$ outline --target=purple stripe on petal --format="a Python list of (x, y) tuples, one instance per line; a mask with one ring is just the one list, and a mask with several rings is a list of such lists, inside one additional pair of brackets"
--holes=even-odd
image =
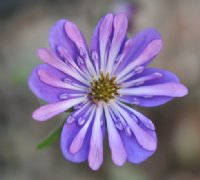
[[(138, 87), (143, 86), (159, 84), (172, 82), (177, 83), (179, 83), (179, 78), (173, 73), (162, 69), (154, 68), (145, 68), (145, 70), (141, 73), (130, 78), (126, 81), (123, 83), (129, 83), (132, 81), (137, 81), (137, 80), (146, 76), (148, 76), (154, 73), (158, 73), (162, 75), (160, 78), (157, 78), (150, 80), (142, 82), (138, 82)], [(123, 95), (119, 97), (120, 101), (123, 101), (127, 103), (134, 104), (141, 106), (149, 107), (158, 106), (168, 102), (169, 100), (170, 102), (173, 98), (174, 97), (160, 96), (145, 96), (147, 97), (128, 95)], [(131, 87), (137, 87), (137, 86), (136, 85)]]
[[(85, 118), (87, 119), (92, 116), (92, 109), (87, 106), (89, 105), (87, 105), (80, 109), (81, 110), (76, 111), (69, 116), (66, 123), (64, 125), (61, 134), (61, 149), (63, 154), (65, 158), (73, 162), (79, 163), (84, 161), (87, 159), (89, 151), (91, 135), (92, 121), (91, 124), (89, 126), (85, 135), (83, 138), (83, 142), (81, 142), (82, 144), (77, 145), (77, 146), (74, 150), (71, 146), (72, 146), (72, 144), (77, 135), (78, 135), (84, 126), (80, 126), (78, 123), (78, 119), (88, 113), (87, 117)], [(68, 123), (72, 118), (73, 116), (74, 121)], [(71, 150), (73, 152), (70, 152), (70, 147), (71, 147)]]
[(142, 96), (162, 96), (177, 97), (181, 97), (185, 96), (188, 92), (187, 88), (183, 85), (179, 83), (175, 83), (171, 82), (173, 83), (166, 83), (153, 85), (137, 87), (135, 88), (130, 88), (120, 89), (119, 92), (121, 95), (125, 95)]
[(111, 116), (108, 109), (107, 105), (104, 105), (104, 110), (106, 118), (107, 126), (108, 130), (108, 134), (109, 144), (112, 154), (112, 159), (115, 164), (119, 166), (121, 166), (125, 163), (127, 155), (126, 156), (126, 152), (124, 148), (123, 143), (119, 134), (115, 126), (113, 121), (114, 121)]
[(116, 59), (120, 51), (121, 47), (123, 44), (123, 42), (126, 37), (127, 30), (128, 24), (128, 20), (125, 14), (123, 13), (121, 13), (114, 16), (113, 25), (113, 36), (109, 52), (108, 60), (107, 65), (107, 72), (112, 70), (114, 62)]
[[(134, 120), (133, 113), (129, 113), (127, 110), (126, 105), (125, 105), (122, 107), (118, 105), (114, 105), (115, 108), (119, 111), (121, 115), (125, 120), (132, 131), (134, 135), (137, 140), (138, 143), (145, 149), (149, 151), (155, 151), (157, 147), (157, 141), (155, 141), (154, 137), (150, 134), (149, 133), (146, 129), (144, 129)], [(142, 117), (140, 114), (140, 118)], [(138, 118), (139, 120), (139, 117)], [(140, 120), (139, 121), (140, 123)]]
[(69, 151), (73, 154), (77, 153), (81, 148), (82, 146), (87, 133), (88, 129), (93, 118), (94, 112), (94, 111), (92, 108), (92, 112), (88, 118), (87, 121), (80, 131), (79, 131), (73, 140), (70, 146)]
[(43, 69), (39, 69), (37, 72), (40, 79), (40, 80), (49, 85), (51, 85), (55, 87), (61, 88), (65, 88), (75, 90), (86, 92), (87, 88), (85, 87), (76, 87), (66, 83), (62, 81), (49, 72)]
[(124, 129), (124, 130), (119, 131), (127, 156), (127, 160), (133, 163), (140, 163), (142, 162), (152, 155), (156, 149), (157, 145), (157, 140), (155, 132), (153, 129), (153, 127), (152, 123), (149, 123), (148, 119), (144, 116), (136, 111), (132, 111), (132, 108), (118, 102), (117, 101), (118, 105), (114, 102), (112, 102), (110, 107), (111, 107), (113, 111), (117, 113), (121, 120), (122, 122), (122, 118), (127, 124)]
[(134, 136), (128, 137), (123, 130), (122, 132), (120, 132), (122, 140), (124, 144), (124, 146), (126, 150), (127, 156), (127, 160), (132, 163), (137, 164), (142, 162), (149, 158), (154, 152), (155, 151), (150, 151), (146, 150), (141, 146), (140, 146)]
[(87, 53), (87, 46), (85, 42), (85, 40), (82, 34), (77, 26), (73, 23), (69, 21), (68, 20), (65, 24), (65, 30), (68, 36), (76, 45), (78, 49), (81, 48), (83, 48)]
[(49, 104), (42, 106), (34, 111), (32, 116), (33, 116), (34, 119), (40, 121), (45, 121), (63, 112), (77, 104), (79, 104), (81, 102), (86, 100), (85, 96), (80, 98), (76, 98), (67, 100), (54, 103), (50, 104)]
[[(129, 43), (124, 47), (126, 47), (122, 53), (123, 55), (123, 59), (116, 69), (114, 74), (117, 74), (127, 67), (129, 63), (132, 63), (135, 59), (139, 57), (152, 41), (157, 40), (161, 40), (161, 38), (160, 34), (157, 30), (150, 28), (139, 33), (131, 39), (127, 40)], [(149, 63), (151, 59), (147, 59), (149, 60), (148, 63)], [(146, 62), (145, 66), (147, 64)]]
[(33, 93), (38, 97), (50, 103), (60, 101), (59, 96), (59, 95), (64, 93), (71, 94), (77, 93), (77, 91), (66, 89), (54, 87), (45, 83), (42, 81), (40, 79), (37, 72), (42, 69), (43, 70), (52, 74), (58, 78), (59, 79), (63, 79), (67, 76), (65, 74), (50, 66), (46, 64), (41, 64), (43, 65), (38, 65), (33, 71), (29, 78), (29, 86)]
[(105, 70), (105, 67), (106, 57), (107, 59), (106, 55), (107, 45), (109, 43), (111, 34), (112, 32), (113, 15), (114, 14), (107, 14), (103, 20), (102, 20), (99, 30), (99, 45), (101, 61), (101, 69), (104, 70)]
[(75, 58), (76, 56), (76, 48), (74, 44), (69, 38), (66, 33), (65, 30), (64, 26), (67, 21), (63, 19), (56, 22), (50, 31), (49, 36), (49, 42), (52, 49), (57, 55), (57, 56), (61, 58), (60, 54), (57, 50), (58, 47), (62, 47), (68, 50), (71, 56), (71, 57)]
[(159, 53), (162, 47), (162, 41), (160, 40), (153, 40), (152, 42), (148, 44), (148, 45), (138, 57), (134, 60), (126, 67), (122, 70), (122, 72), (117, 75), (117, 79), (119, 79), (128, 74), (129, 72), (134, 71), (134, 69), (140, 66), (145, 64)]
[(102, 105), (99, 104), (96, 111), (96, 115), (94, 121), (90, 143), (90, 147), (88, 159), (90, 168), (94, 170), (98, 170), (103, 162), (103, 138), (101, 126), (101, 122), (102, 110), (103, 110)]
[(65, 63), (61, 61), (56, 57), (54, 55), (50, 50), (43, 48), (42, 48), (38, 50), (38, 54), (39, 58), (45, 62), (46, 63), (63, 72), (78, 80), (78, 81), (82, 82), (87, 85), (89, 84), (87, 80), (83, 78), (80, 74), (76, 73), (69, 68)]

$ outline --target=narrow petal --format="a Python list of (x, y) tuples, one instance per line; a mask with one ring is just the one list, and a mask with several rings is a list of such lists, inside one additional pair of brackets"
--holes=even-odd
[(126, 111), (124, 106), (123, 108), (115, 104), (114, 106), (120, 113), (123, 118), (124, 116), (124, 118), (128, 125), (131, 129), (134, 134), (136, 139), (141, 146), (145, 149), (151, 151), (155, 151), (157, 147), (157, 143), (154, 138), (153, 138), (151, 134), (149, 134), (146, 130), (139, 126), (139, 125), (133, 118), (133, 116)]
[(143, 120), (144, 116), (140, 114), (137, 113), (133, 114), (133, 110), (130, 114), (130, 110), (126, 108), (126, 104), (125, 107), (121, 106), (120, 104), (112, 103), (111, 102), (111, 107), (112, 109), (121, 121), (122, 122), (124, 127), (123, 130), (119, 131), (122, 140), (127, 154), (127, 158), (130, 162), (135, 163), (140, 163), (145, 160), (153, 154), (157, 147), (157, 140), (156, 135), (154, 130), (152, 130), (152, 125), (148, 126), (148, 129), (147, 127), (145, 123), (146, 123), (146, 119)]
[[(43, 70), (52, 74), (58, 79), (63, 79), (67, 76), (65, 74), (58, 70), (46, 64), (41, 64), (43, 65), (38, 65), (33, 71), (30, 76), (29, 79), (28, 84), (29, 82), (29, 87), (36, 96), (47, 102), (52, 103), (60, 101), (59, 95), (66, 93), (69, 94), (76, 94), (77, 92), (78, 91), (68, 89), (60, 88), (50, 85), (41, 80), (38, 74), (38, 71)], [(69, 77), (68, 77), (69, 79), (71, 78)]]
[(115, 126), (112, 118), (109, 112), (107, 105), (105, 103), (104, 108), (104, 110), (106, 118), (107, 126), (108, 130), (108, 134), (109, 144), (112, 154), (112, 159), (115, 164), (119, 166), (121, 166), (125, 163), (126, 159), (126, 152), (124, 148), (123, 143), (121, 139), (120, 135), (117, 130)]
[(118, 101), (116, 102), (122, 107), (129, 113), (133, 115), (132, 117), (135, 118), (137, 118), (137, 122), (140, 123), (142, 123), (144, 127), (148, 128), (150, 130), (154, 131), (155, 129), (154, 125), (150, 119), (144, 116), (144, 115), (137, 111), (132, 108), (131, 108), (128, 106), (127, 106), (124, 104)]
[(105, 67), (106, 63), (105, 65), (107, 59), (106, 54), (106, 50), (108, 53), (108, 51), (107, 47), (110, 40), (110, 38), (112, 31), (113, 15), (114, 14), (107, 14), (103, 20), (102, 20), (99, 30), (99, 45), (100, 53), (101, 63), (101, 67), (100, 67), (102, 71), (105, 71)]
[(158, 40), (154, 40), (150, 43), (148, 45), (139, 56), (126, 67), (122, 72), (118, 74), (117, 78), (118, 80), (129, 73), (130, 72), (137, 68), (137, 67), (141, 66), (145, 64), (150, 60), (156, 56), (160, 51), (162, 47), (162, 42), (159, 38)]
[(125, 95), (142, 96), (163, 96), (176, 97), (180, 97), (185, 96), (188, 92), (187, 88), (183, 85), (179, 83), (162, 83), (164, 84), (160, 84), (145, 86), (138, 87), (136, 88), (132, 88), (120, 89), (119, 92), (121, 95)]
[(78, 49), (81, 48), (85, 48), (83, 49), (87, 51), (87, 48), (84, 37), (83, 36), (78, 27), (73, 23), (69, 21), (68, 20), (65, 24), (65, 30), (68, 36), (76, 45)]
[(92, 108), (90, 115), (86, 121), (87, 121), (80, 131), (77, 134), (73, 140), (70, 146), (69, 150), (72, 154), (76, 154), (81, 148), (83, 145), (84, 140), (86, 136), (89, 126), (90, 125), (93, 118), (94, 112), (94, 108)]
[[(121, 74), (120, 77), (128, 72), (127, 69), (127, 67), (129, 71), (129, 65), (131, 65), (131, 67), (134, 67), (139, 64), (141, 65), (145, 65), (149, 63), (160, 50), (162, 46), (161, 37), (159, 32), (154, 29), (149, 28), (139, 33), (131, 39), (127, 40), (126, 44), (123, 51), (122, 52), (121, 56), (122, 56), (120, 63), (117, 63), (116, 66), (118, 67), (114, 67), (115, 71), (114, 74), (117, 75), (120, 73)], [(137, 62), (136, 60), (137, 58)]]
[[(123, 88), (125, 87), (123, 86), (129, 86), (133, 88), (142, 86), (146, 86), (160, 84), (172, 82), (175, 83), (179, 83), (180, 81), (178, 77), (174, 74), (173, 73), (162, 69), (154, 68), (145, 68), (143, 72), (137, 75), (135, 75), (126, 81), (122, 84)], [(175, 97), (161, 96), (139, 96), (127, 95), (123, 95), (119, 97), (119, 100), (130, 104), (135, 104), (140, 106), (151, 107), (158, 106), (168, 102), (172, 100)], [(155, 78), (149, 79), (148, 80), (143, 77), (153, 77), (152, 74), (156, 74), (160, 75)]]
[(99, 105), (97, 108), (93, 126), (92, 131), (92, 133), (90, 143), (90, 147), (88, 159), (90, 168), (94, 170), (98, 170), (103, 162), (103, 138), (101, 126), (101, 118), (103, 110), (102, 105)]
[(86, 90), (87, 88), (83, 86), (81, 86), (77, 87), (66, 83), (62, 81), (49, 72), (44, 69), (40, 69), (37, 71), (40, 78), (43, 82), (49, 85), (51, 85), (55, 87), (62, 88), (70, 89), (75, 90), (86, 92)]
[(76, 57), (76, 48), (73, 42), (70, 40), (65, 31), (65, 23), (68, 21), (64, 19), (57, 21), (53, 26), (50, 31), (49, 36), (49, 42), (51, 47), (54, 52), (55, 53), (56, 53), (59, 58), (61, 58), (60, 53), (58, 51), (58, 47), (62, 47), (68, 50), (68, 51), (73, 59)]
[[(77, 110), (68, 117), (67, 121), (64, 125), (61, 134), (61, 149), (64, 156), (64, 157), (70, 161), (78, 163), (85, 161), (87, 159), (89, 151), (91, 134), (92, 122), (88, 121), (91, 117), (93, 118), (92, 112), (93, 112), (92, 108), (90, 108), (91, 104), (89, 103), (90, 104), (85, 104), (81, 109)], [(80, 132), (80, 131), (84, 131), (81, 129), (85, 129), (86, 127), (86, 131), (80, 139), (80, 144), (75, 145), (76, 141), (78, 144), (77, 138), (76, 138)], [(86, 122), (82, 125), (83, 124), (80, 125), (78, 120), (81, 118), (85, 118)], [(74, 121), (69, 120), (74, 118)], [(89, 122), (89, 127), (88, 125)]]
[(33, 114), (33, 118), (36, 120), (41, 121), (45, 121), (63, 112), (77, 104), (79, 104), (81, 102), (86, 100), (85, 96), (80, 98), (76, 98), (62, 101), (50, 104), (49, 104), (42, 106), (34, 111)]
[(107, 65), (107, 72), (111, 72), (111, 71), (113, 68), (114, 62), (116, 59), (120, 51), (122, 44), (123, 46), (123, 41), (125, 40), (127, 31), (128, 24), (128, 20), (125, 14), (124, 13), (120, 13), (114, 16), (113, 25), (113, 36), (109, 52), (108, 60)]
[(55, 57), (53, 53), (47, 49), (43, 48), (42, 48), (38, 50), (38, 54), (39, 58), (45, 62), (46, 63), (61, 71), (74, 78), (81, 82), (82, 82), (87, 85), (88, 85), (88, 81), (81, 76), (80, 74), (76, 73), (73, 72), (65, 63), (61, 61), (56, 57)]

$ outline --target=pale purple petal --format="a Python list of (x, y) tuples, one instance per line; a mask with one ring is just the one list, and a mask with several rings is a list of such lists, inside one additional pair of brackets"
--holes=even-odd
[(183, 85), (179, 83), (175, 83), (171, 82), (173, 83), (167, 83), (152, 85), (147, 86), (143, 86), (132, 88), (120, 89), (119, 92), (121, 95), (125, 95), (142, 96), (162, 96), (177, 97), (181, 97), (185, 96), (188, 92), (187, 88)]
[[(150, 75), (154, 73), (157, 73), (161, 75), (159, 78), (151, 79), (153, 80), (143, 81), (138, 81), (138, 83), (134, 83), (136, 84), (130, 87), (139, 87), (145, 85), (152, 85), (166, 83), (170, 82), (179, 83), (179, 78), (174, 74), (168, 71), (162, 69), (154, 68), (145, 68), (145, 70), (141, 73), (133, 76), (123, 83), (124, 84), (130, 83), (132, 81), (137, 81), (137, 80)], [(126, 95), (121, 95), (119, 99), (127, 103), (134, 104), (141, 106), (150, 107), (154, 106), (158, 106), (168, 102), (169, 101), (170, 101), (175, 97), (161, 96), (157, 96), (159, 95), (153, 96), (143, 96), (145, 97), (140, 96)]]
[(67, 49), (71, 56), (71, 57), (75, 58), (76, 56), (76, 51), (77, 51), (75, 46), (73, 42), (70, 40), (65, 31), (65, 27), (64, 27), (67, 20), (63, 19), (58, 21), (53, 25), (53, 26), (50, 31), (49, 36), (49, 42), (52, 49), (60, 59), (61, 57), (61, 56), (58, 50), (58, 47), (61, 47)]
[[(90, 115), (89, 115), (87, 120), (83, 119), (80, 116), (81, 120), (80, 122), (78, 118), (78, 123), (82, 125), (82, 122), (85, 123), (83, 126), (74, 138), (69, 148), (70, 153), (75, 154), (80, 150), (83, 145), (84, 140), (85, 138), (90, 125), (93, 118), (94, 112), (94, 108), (92, 108), (92, 110), (90, 111), (92, 111)], [(84, 122), (85, 120), (86, 122), (86, 123)]]
[(121, 117), (123, 117), (127, 124), (129, 128), (130, 128), (134, 135), (138, 143), (145, 149), (149, 151), (155, 151), (157, 147), (157, 142), (153, 136), (151, 135), (153, 134), (149, 134), (148, 130), (141, 127), (139, 123), (140, 123), (139, 116), (137, 120), (133, 115), (137, 116), (132, 112), (133, 113), (128, 113), (126, 105), (122, 106), (117, 105), (113, 105), (115, 109), (117, 109), (119, 112)]
[[(63, 154), (65, 158), (73, 162), (79, 163), (84, 161), (87, 160), (88, 155), (89, 151), (90, 143), (91, 136), (92, 122), (90, 124), (85, 135), (84, 136), (82, 140), (84, 141), (79, 145), (79, 148), (77, 144), (77, 149), (74, 149), (73, 149), (75, 153), (71, 152), (70, 151), (70, 146), (72, 149), (72, 143), (77, 136), (84, 127), (84, 125), (80, 125), (78, 122), (79, 119), (84, 117), (86, 121), (86, 124), (89, 117), (93, 117), (91, 113), (92, 113), (92, 109), (90, 108), (91, 104), (91, 103), (84, 105), (82, 108), (76, 111), (69, 116), (66, 123), (64, 125), (61, 134), (61, 149)], [(70, 118), (74, 120), (71, 122)], [(84, 115), (88, 114), (87, 115), (87, 116)], [(76, 150), (78, 151), (76, 152), (75, 150)]]
[(125, 163), (127, 155), (125, 150), (124, 147), (122, 140), (119, 133), (116, 128), (113, 121), (114, 121), (111, 116), (108, 109), (107, 105), (104, 105), (104, 110), (106, 118), (107, 126), (108, 130), (108, 134), (109, 144), (111, 151), (112, 155), (112, 159), (115, 164), (119, 166), (121, 166)]
[(55, 56), (50, 50), (43, 48), (42, 48), (38, 50), (38, 54), (39, 58), (45, 62), (46, 63), (61, 71), (66, 74), (74, 78), (80, 82), (84, 83), (85, 85), (89, 85), (88, 80), (84, 79), (83, 76), (82, 76), (78, 73), (75, 72), (77, 71), (74, 71), (68, 67), (65, 63), (61, 61), (56, 57)]
[(110, 38), (112, 31), (113, 18), (113, 14), (107, 14), (104, 19), (103, 19), (99, 28), (99, 46), (101, 62), (101, 70), (105, 71), (105, 67), (107, 59), (106, 54), (107, 56), (108, 51), (107, 47), (110, 42)]
[(44, 69), (39, 69), (37, 72), (40, 79), (40, 80), (49, 85), (60, 88), (64, 88), (74, 90), (81, 91), (86, 93), (87, 88), (83, 86), (81, 86), (77, 87), (72, 85), (73, 84), (68, 84), (63, 81), (52, 74)]
[[(123, 56), (121, 63), (119, 64), (117, 69), (116, 69), (114, 74), (118, 74), (128, 66), (128, 64), (129, 64), (135, 61), (135, 59), (138, 59), (138, 57), (142, 58), (142, 54), (146, 49), (145, 54), (148, 55), (154, 56), (150, 58), (152, 59), (146, 59), (151, 57), (149, 56), (143, 56), (142, 63), (146, 63), (144, 65), (148, 64), (156, 55), (156, 53), (158, 53), (162, 45), (161, 42), (161, 37), (159, 32), (154, 29), (149, 28), (139, 33), (131, 39), (127, 40), (128, 43), (127, 44), (124, 49), (122, 53), (122, 58)], [(148, 49), (146, 48), (150, 45), (155, 48), (154, 49), (151, 54), (151, 51), (147, 51)], [(154, 42), (153, 44), (151, 43)], [(143, 58), (146, 57), (145, 59)]]
[(127, 29), (128, 25), (128, 20), (125, 14), (124, 13), (120, 13), (114, 16), (113, 25), (113, 35), (111, 44), (109, 52), (108, 60), (107, 65), (107, 72), (111, 72), (112, 69), (115, 61), (119, 53), (124, 41), (126, 38)]
[[(120, 105), (112, 104), (111, 108), (112, 107), (113, 111), (117, 111), (118, 115), (118, 119), (120, 117), (121, 122), (124, 124), (124, 129), (119, 131), (119, 132), (123, 142), (125, 150), (126, 150), (128, 162), (129, 161), (133, 163), (140, 163), (142, 162), (151, 156), (155, 151), (157, 147), (157, 140), (155, 132), (153, 129), (153, 124), (149, 125), (149, 122), (146, 117), (137, 112), (135, 114), (132, 110), (131, 112), (126, 105), (122, 106)], [(127, 128), (129, 128), (129, 130), (127, 133)], [(127, 123), (127, 125), (126, 125), (123, 123)]]
[(37, 66), (33, 71), (29, 78), (29, 86), (33, 93), (38, 97), (44, 100), (45, 101), (52, 103), (55, 102), (60, 101), (59, 95), (66, 93), (69, 94), (73, 94), (77, 92), (77, 91), (66, 89), (55, 87), (52, 86), (47, 84), (40, 79), (38, 74), (38, 70), (44, 70), (52, 74), (58, 78), (58, 79), (62, 79), (66, 78), (66, 75), (60, 71), (46, 64), (42, 64), (42, 65)]
[(118, 73), (117, 78), (117, 80), (121, 82), (123, 78), (123, 80), (124, 80), (129, 73), (134, 71), (137, 68), (142, 66), (147, 63), (159, 53), (162, 47), (162, 41), (160, 39), (156, 39), (156, 40), (151, 41), (148, 45), (143, 51), (140, 55), (127, 65), (122, 71)]
[(78, 27), (73, 23), (69, 21), (68, 20), (65, 24), (65, 29), (66, 33), (71, 40), (75, 43), (77, 48), (78, 48), (78, 51), (81, 47), (82, 48), (86, 51), (84, 52), (87, 52), (87, 46), (84, 38)]
[(54, 103), (50, 104), (49, 104), (42, 106), (34, 111), (32, 116), (33, 116), (34, 119), (40, 121), (45, 121), (63, 112), (81, 102), (85, 101), (86, 99), (85, 97), (82, 97), (78, 98), (70, 99)]
[(90, 148), (88, 158), (90, 168), (94, 170), (98, 170), (103, 162), (103, 138), (101, 126), (101, 120), (102, 112), (103, 110), (102, 105), (99, 105), (96, 111), (96, 117), (95, 115), (94, 123), (92, 129), (92, 133), (90, 143)]

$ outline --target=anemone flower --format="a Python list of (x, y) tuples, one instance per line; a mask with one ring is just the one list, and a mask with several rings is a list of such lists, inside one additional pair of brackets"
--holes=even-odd
[(112, 160), (117, 166), (122, 166), (126, 160), (132, 163), (141, 163), (153, 154), (157, 147), (157, 139), (154, 126), (150, 119), (149, 119), (133, 108), (133, 105), (148, 107), (159, 106), (171, 100), (175, 97), (181, 97), (187, 94), (187, 88), (179, 82), (178, 76), (168, 71), (156, 68), (149, 68), (148, 65), (160, 51), (162, 47), (162, 40), (160, 35), (155, 29), (146, 29), (130, 39), (127, 38), (127, 31), (128, 21), (126, 15), (122, 13), (116, 14), (109, 13), (100, 19), (93, 33), (89, 49), (82, 34), (76, 25), (70, 21), (65, 19), (57, 21), (50, 31), (49, 39), (50, 45), (50, 49), (43, 48), (38, 50), (38, 56), (44, 63), (36, 67), (33, 71), (29, 79), (29, 85), (34, 94), (48, 103), (40, 107), (33, 112), (33, 118), (38, 121), (45, 121), (73, 107), (74, 112), (68, 117), (63, 127), (61, 134), (61, 150), (65, 158), (73, 162), (79, 163), (88, 160), (91, 169), (96, 170), (100, 167), (103, 161), (103, 142), (106, 130), (108, 134), (109, 145), (111, 152)]

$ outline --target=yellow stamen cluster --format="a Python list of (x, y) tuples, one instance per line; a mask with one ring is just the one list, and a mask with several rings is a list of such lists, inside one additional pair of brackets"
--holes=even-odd
[(108, 73), (104, 76), (101, 72), (100, 75), (98, 79), (91, 82), (90, 81), (91, 87), (89, 95), (89, 99), (90, 97), (94, 102), (101, 101), (107, 102), (111, 99), (112, 99), (117, 95), (119, 95), (118, 90), (120, 87), (116, 84), (115, 79), (116, 81), (116, 77), (114, 77), (110, 78)]

